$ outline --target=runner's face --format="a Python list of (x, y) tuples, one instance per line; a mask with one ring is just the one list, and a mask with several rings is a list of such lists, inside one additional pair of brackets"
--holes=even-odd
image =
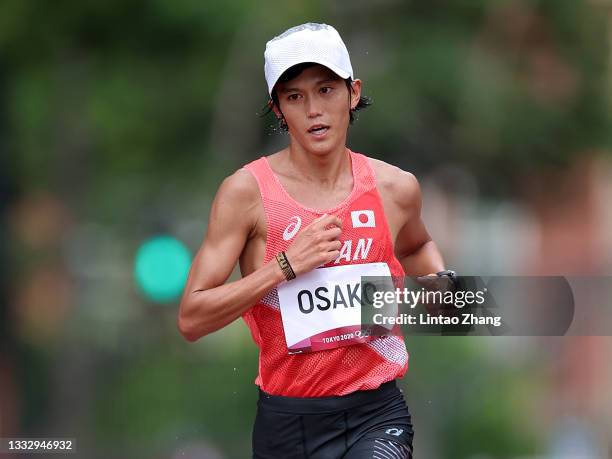
[[(358, 104), (360, 93), (360, 81), (356, 80), (353, 84), (354, 92), (350, 94), (345, 82), (328, 68), (320, 65), (315, 65), (304, 70), (295, 78), (287, 82), (278, 83), (277, 92), (279, 105), (288, 127), (292, 142), (296, 142), (307, 151), (319, 154), (325, 154), (345, 146), (347, 129), (349, 122), (349, 110)], [(277, 116), (281, 115), (276, 108)]]

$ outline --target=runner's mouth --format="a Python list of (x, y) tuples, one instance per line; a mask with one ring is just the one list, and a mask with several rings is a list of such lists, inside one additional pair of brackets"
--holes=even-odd
[(329, 126), (320, 124), (316, 125), (315, 125), (308, 129), (308, 132), (315, 135), (322, 135), (326, 133), (329, 129)]

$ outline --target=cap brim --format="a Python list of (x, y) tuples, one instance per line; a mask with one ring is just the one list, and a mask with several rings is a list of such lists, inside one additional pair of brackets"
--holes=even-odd
[(307, 63), (311, 63), (323, 65), (331, 70), (341, 78), (344, 79), (351, 77), (351, 73), (341, 69), (335, 65), (328, 62), (322, 59), (314, 59), (312, 60), (302, 60), (295, 62), (291, 63), (281, 70), (277, 78), (269, 88), (269, 95), (271, 96), (274, 87), (280, 78), (287, 70), (296, 65)]

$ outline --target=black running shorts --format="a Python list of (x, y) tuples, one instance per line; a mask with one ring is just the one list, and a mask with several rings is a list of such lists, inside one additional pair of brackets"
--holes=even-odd
[(414, 433), (410, 414), (402, 392), (393, 379), (374, 390), (362, 390), (343, 396), (302, 398), (270, 395), (260, 389), (257, 412), (252, 435), (253, 459), (363, 459), (367, 458), (386, 459), (412, 459), (412, 442)]

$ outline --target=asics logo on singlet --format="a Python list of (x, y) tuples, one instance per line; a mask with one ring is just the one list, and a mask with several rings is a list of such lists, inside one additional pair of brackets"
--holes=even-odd
[(283, 240), (287, 241), (294, 237), (300, 229), (302, 221), (299, 216), (295, 216), (291, 218), (289, 225), (286, 228), (283, 233)]
[(375, 227), (375, 215), (373, 210), (358, 210), (356, 211), (351, 211), (351, 215), (352, 225), (353, 228), (368, 227)]
[(394, 428), (390, 428), (385, 431), (385, 434), (391, 434), (389, 435), (400, 436), (403, 431), (403, 429)]

